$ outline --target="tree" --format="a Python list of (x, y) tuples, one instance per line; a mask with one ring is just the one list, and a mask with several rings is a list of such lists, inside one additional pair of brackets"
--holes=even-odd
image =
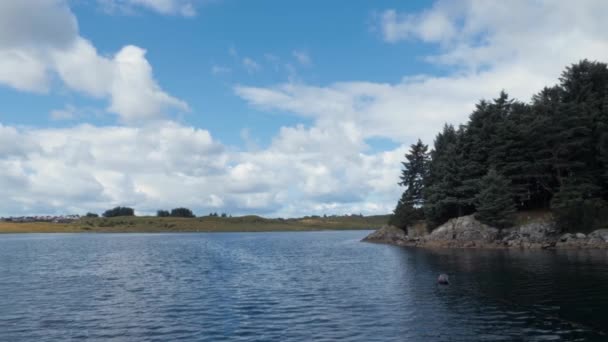
[(425, 187), (423, 192), (425, 201), (423, 207), (425, 218), (429, 227), (436, 227), (451, 218), (470, 213), (468, 206), (463, 200), (462, 189), (462, 159), (460, 153), (461, 143), (461, 139), (463, 135), (462, 129), (455, 130), (453, 126), (449, 125), (445, 125), (443, 131), (437, 135), (434, 144), (434, 149), (431, 153), (431, 161), (428, 168), (428, 174), (425, 180)]
[(477, 208), (476, 218), (481, 222), (495, 227), (502, 228), (509, 227), (512, 223), (513, 215), (516, 211), (508, 179), (497, 173), (496, 169), (492, 169), (480, 180), (480, 191), (475, 198), (476, 210)]
[(157, 213), (157, 217), (167, 217), (171, 216), (170, 212), (166, 210), (158, 210)]
[(422, 208), (415, 208), (408, 199), (406, 192), (404, 192), (392, 214), (389, 219), (389, 224), (399, 228), (407, 232), (407, 226), (411, 225), (414, 221), (424, 219), (424, 213)]
[(428, 151), (428, 147), (419, 138), (417, 143), (411, 145), (409, 152), (405, 155), (406, 161), (402, 163), (403, 167), (402, 174), (400, 177), (401, 181), (399, 185), (406, 187), (389, 221), (390, 224), (405, 230), (412, 222), (423, 218), (422, 206), (424, 203), (424, 197), (423, 193), (424, 185), (424, 181), (428, 173), (428, 165), (430, 157)]
[(87, 212), (85, 216), (88, 218), (95, 218), (99, 217), (99, 215), (95, 213), (89, 212)]
[(133, 208), (125, 207), (120, 207), (120, 206), (112, 209), (106, 210), (103, 214), (103, 216), (109, 218), (109, 217), (128, 216), (134, 216), (134, 210)]
[(572, 178), (565, 181), (552, 200), (551, 204), (551, 208), (554, 213), (557, 225), (562, 231), (591, 231), (602, 227), (608, 223), (608, 203), (603, 199), (595, 195), (599, 190), (597, 186)]
[(173, 217), (180, 217), (191, 218), (196, 217), (190, 209), (181, 207), (182, 208), (175, 208), (171, 210), (170, 216)]

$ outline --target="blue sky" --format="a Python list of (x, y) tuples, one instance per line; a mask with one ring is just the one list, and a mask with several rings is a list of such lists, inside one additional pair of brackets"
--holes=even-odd
[(0, 182), (5, 200), (0, 205), (0, 215), (34, 214), (99, 211), (115, 205), (131, 205), (143, 214), (174, 206), (189, 206), (196, 212), (225, 211), (235, 214), (257, 213), (269, 216), (296, 216), (309, 214), (390, 213), (401, 191), (397, 183), (404, 152), (419, 137), (429, 144), (444, 123), (462, 123), (479, 99), (495, 97), (501, 89), (524, 101), (543, 86), (555, 83), (563, 67), (584, 58), (603, 60), (608, 51), (603, 16), (608, 10), (604, 1), (587, 0), (576, 6), (566, 1), (514, 1), (507, 4), (481, 1), (253, 1), (222, 0), (41, 0), (34, 3), (11, 0), (0, 3)]
[[(72, 2), (72, 10), (78, 20), (80, 35), (91, 41), (102, 55), (112, 54), (128, 43), (147, 49), (146, 57), (154, 69), (154, 76), (165, 91), (186, 101), (192, 110), (187, 113), (179, 113), (172, 117), (186, 123), (211, 130), (216, 138), (229, 145), (244, 146), (241, 131), (245, 129), (263, 145), (267, 145), (281, 126), (303, 123), (309, 125), (312, 121), (280, 113), (270, 113), (252, 108), (235, 94), (233, 88), (235, 84), (258, 86), (287, 82), (291, 79), (304, 83), (327, 84), (337, 80), (348, 81), (398, 82), (403, 75), (418, 73), (440, 73), (440, 69), (423, 61), (422, 57), (434, 48), (415, 41), (397, 45), (384, 43), (373, 21), (376, 15), (387, 7), (408, 11), (420, 10), (427, 2), (388, 1), (376, 8), (368, 1), (331, 2), (317, 1), (294, 2), (276, 1), (233, 1), (225, 0), (200, 5), (196, 17), (168, 16), (143, 8), (107, 13), (102, 2)], [(49, 94), (37, 96), (34, 103), (31, 95), (17, 92), (9, 88), (0, 88), (0, 96), (6, 115), (2, 120), (7, 124), (60, 127), (75, 123), (53, 120), (48, 113), (67, 104), (79, 107), (93, 107), (103, 111), (104, 103), (75, 92), (65, 91), (60, 85)], [(116, 122), (116, 117), (109, 115), (89, 116), (77, 121), (108, 125)], [(247, 57), (259, 65), (259, 70), (249, 71), (242, 63)], [(297, 61), (296, 52), (308, 56), (311, 64), (304, 65)], [(214, 74), (213, 67), (223, 69)]]

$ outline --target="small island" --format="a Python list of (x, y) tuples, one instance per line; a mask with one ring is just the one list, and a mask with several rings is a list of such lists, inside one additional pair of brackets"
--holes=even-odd
[(420, 140), (412, 145), (404, 161), (400, 184), (405, 189), (390, 219), (390, 226), (369, 236), (364, 240), (405, 245), (437, 247), (608, 248), (608, 64), (583, 60), (566, 68), (557, 85), (544, 88), (527, 103), (513, 100), (503, 91), (492, 101), (480, 101), (466, 123), (457, 127), (446, 125), (436, 137), (432, 151)]

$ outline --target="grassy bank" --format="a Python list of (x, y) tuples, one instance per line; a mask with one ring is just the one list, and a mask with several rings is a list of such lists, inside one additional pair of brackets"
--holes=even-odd
[(25, 223), (0, 222), (0, 233), (67, 233), (90, 232), (124, 233), (147, 232), (253, 232), (276, 231), (302, 231), (325, 230), (376, 229), (388, 222), (388, 216), (354, 217), (341, 217), (285, 219), (269, 219), (256, 216), (248, 216), (227, 218), (215, 217), (188, 218), (158, 217), (124, 217), (102, 218), (83, 218), (75, 222), (63, 224), (59, 223), (47, 223), (43, 222)]

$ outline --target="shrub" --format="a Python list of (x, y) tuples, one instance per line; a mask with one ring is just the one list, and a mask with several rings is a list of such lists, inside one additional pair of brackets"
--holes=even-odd
[(125, 207), (120, 207), (120, 206), (112, 209), (106, 210), (103, 214), (104, 217), (109, 217), (128, 216), (134, 216), (134, 210), (133, 208)]
[(89, 212), (87, 213), (86, 213), (85, 217), (90, 218), (95, 218), (99, 217), (99, 215), (95, 213)]
[(191, 210), (187, 208), (175, 208), (171, 210), (170, 216), (173, 217), (182, 217), (191, 218), (195, 217), (195, 216)]

